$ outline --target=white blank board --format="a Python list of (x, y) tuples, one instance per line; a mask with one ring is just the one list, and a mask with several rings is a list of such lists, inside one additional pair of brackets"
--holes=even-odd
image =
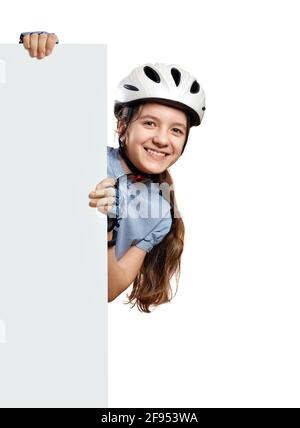
[(105, 245), (106, 219), (88, 205), (88, 194), (106, 174), (106, 45), (58, 45), (50, 56), (42, 60), (32, 59), (22, 45), (0, 45), (0, 211), (0, 407), (107, 407), (107, 319), (106, 250)]

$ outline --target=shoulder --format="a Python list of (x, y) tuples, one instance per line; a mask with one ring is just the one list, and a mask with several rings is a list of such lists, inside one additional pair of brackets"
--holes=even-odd
[(116, 176), (116, 174), (118, 170), (118, 162), (117, 155), (118, 149), (113, 147), (107, 146), (107, 172), (108, 176)]
[(110, 156), (115, 155), (117, 150), (119, 149), (109, 146), (107, 146), (107, 155)]

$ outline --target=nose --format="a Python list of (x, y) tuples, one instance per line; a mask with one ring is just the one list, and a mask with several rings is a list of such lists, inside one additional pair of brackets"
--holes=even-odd
[(165, 130), (161, 129), (157, 129), (157, 132), (153, 138), (153, 143), (160, 146), (165, 146), (169, 144), (168, 132)]

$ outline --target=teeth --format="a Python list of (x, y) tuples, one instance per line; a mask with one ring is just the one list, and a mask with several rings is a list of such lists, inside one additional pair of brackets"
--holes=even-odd
[(152, 153), (155, 155), (162, 156), (160, 157), (165, 157), (166, 155), (166, 154), (159, 152), (156, 151), (151, 149), (147, 149), (146, 148), (147, 152)]

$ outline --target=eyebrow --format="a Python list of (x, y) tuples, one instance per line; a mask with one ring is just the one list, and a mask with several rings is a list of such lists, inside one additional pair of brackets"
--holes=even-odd
[[(141, 116), (140, 119), (151, 118), (155, 120), (160, 121), (160, 119), (152, 115), (148, 114)], [(181, 126), (185, 129), (186, 129), (186, 127), (183, 123), (175, 122), (177, 123), (173, 123), (172, 125)]]

